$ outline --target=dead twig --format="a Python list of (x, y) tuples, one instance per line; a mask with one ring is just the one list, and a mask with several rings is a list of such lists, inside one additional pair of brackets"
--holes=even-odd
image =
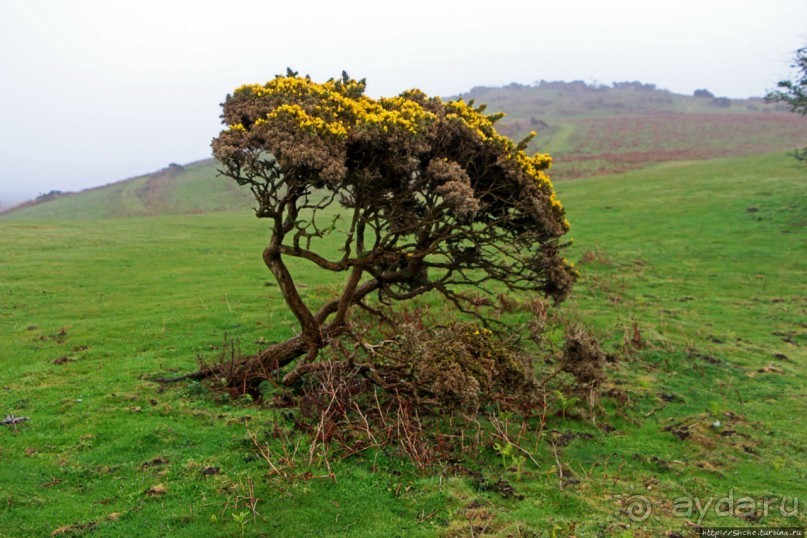
[(656, 407), (652, 409), (648, 412), (644, 414), (644, 417), (647, 418), (651, 416), (657, 412), (665, 408), (667, 406), (665, 405), (661, 405), (663, 406)]
[(4, 420), (0, 422), (0, 425), (10, 425), (15, 426), (18, 424), (29, 420), (29, 417), (16, 417), (12, 415), (6, 415)]

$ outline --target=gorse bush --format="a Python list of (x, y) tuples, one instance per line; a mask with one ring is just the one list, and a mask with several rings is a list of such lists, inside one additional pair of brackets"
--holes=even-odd
[[(276, 278), (280, 294), (301, 327), (298, 336), (276, 344), (242, 363), (239, 383), (254, 384), (271, 372), (304, 357), (302, 364), (312, 363), (322, 349), (349, 331), (349, 312), (374, 296), (382, 303), (407, 301), (427, 293), (438, 294), (460, 311), (484, 317), (477, 299), (479, 291), (537, 292), (561, 302), (569, 293), (577, 273), (561, 254), (566, 245), (561, 240), (570, 227), (547, 173), (552, 158), (545, 154), (529, 155), (524, 151), (535, 133), (517, 143), (497, 133), (494, 126), (501, 114), (485, 115), (485, 108), (460, 100), (443, 100), (413, 89), (391, 98), (372, 99), (365, 94), (365, 82), (347, 76), (318, 83), (291, 71), (266, 83), (241, 86), (223, 102), (223, 118), (226, 127), (211, 144), (223, 174), (254, 193), (257, 217), (267, 219), (271, 234), (262, 259)], [(346, 275), (340, 293), (316, 306), (302, 299), (286, 259), (298, 258), (322, 270)], [(341, 254), (328, 257), (335, 244)]]
[[(494, 126), (502, 114), (485, 114), (485, 107), (461, 100), (444, 100), (413, 89), (394, 97), (374, 99), (365, 95), (365, 81), (346, 76), (318, 83), (291, 71), (266, 83), (241, 86), (222, 103), (225, 128), (211, 143), (223, 175), (250, 191), (256, 200), (256, 216), (267, 221), (271, 235), (261, 257), (276, 279), (279, 295), (300, 325), (299, 334), (250, 356), (239, 356), (232, 345), (217, 360), (186, 377), (218, 379), (220, 389), (264, 399), (277, 398), (268, 386), (282, 374), (282, 405), (295, 401), (301, 410), (295, 426), (312, 434), (311, 455), (318, 446), (338, 444), (347, 455), (368, 446), (400, 446), (419, 464), (440, 460), (465, 438), (462, 430), (444, 436), (442, 418), (460, 416), (472, 422), (479, 413), (523, 411), (525, 417), (542, 407), (546, 416), (547, 396), (537, 380), (533, 353), (489, 330), (494, 318), (517, 306), (507, 293), (539, 298), (529, 304), (538, 322), (530, 326), (534, 337), (544, 329), (548, 300), (559, 303), (568, 296), (578, 273), (563, 255), (569, 224), (548, 175), (551, 156), (525, 152), (535, 132), (517, 143), (498, 133)], [(289, 258), (344, 277), (335, 295), (316, 304), (299, 292)], [(437, 295), (448, 308), (438, 326), (407, 314), (407, 303), (426, 294)], [(351, 314), (358, 306), (372, 321)], [(388, 323), (397, 311), (404, 322)], [(521, 332), (505, 326), (500, 334)], [(509, 442), (500, 430), (497, 440)]]

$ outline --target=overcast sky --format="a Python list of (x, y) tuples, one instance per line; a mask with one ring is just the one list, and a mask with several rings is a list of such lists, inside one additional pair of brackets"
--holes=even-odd
[(282, 0), (0, 0), (0, 203), (7, 205), (12, 197), (31, 196), (54, 189), (76, 190), (156, 170), (172, 162), (184, 163), (209, 157), (209, 140), (219, 132), (219, 104), (228, 92), (245, 82), (264, 82), (289, 66), (322, 81), (346, 70), (356, 78), (367, 77), (370, 95), (392, 95), (415, 85), (430, 94), (453, 95), (479, 85), (530, 84), (537, 80), (641, 81), (687, 95), (699, 87), (729, 97), (761, 96), (787, 74), (795, 50), (807, 43), (807, 3), (803, 0), (523, 0), (488, 2), (472, 0)]

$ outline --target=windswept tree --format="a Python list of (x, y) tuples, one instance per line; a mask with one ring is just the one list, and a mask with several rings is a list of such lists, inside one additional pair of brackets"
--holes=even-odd
[[(213, 154), (221, 162), (221, 173), (254, 193), (257, 217), (267, 220), (271, 233), (262, 258), (276, 279), (281, 295), (300, 326), (297, 336), (272, 345), (239, 365), (240, 380), (247, 382), (299, 359), (300, 366), (315, 359), (321, 349), (348, 330), (349, 313), (356, 305), (375, 313), (378, 304), (409, 300), (429, 292), (439, 294), (458, 310), (483, 317), (481, 295), (492, 291), (539, 292), (559, 302), (568, 296), (576, 270), (562, 257), (562, 237), (570, 228), (546, 171), (552, 162), (549, 155), (524, 152), (535, 133), (517, 143), (496, 133), (494, 124), (502, 114), (485, 115), (484, 107), (460, 100), (443, 100), (413, 89), (391, 98), (372, 99), (365, 94), (365, 81), (343, 76), (320, 84), (290, 71), (264, 84), (243, 85), (223, 102), (223, 122), (227, 127), (212, 142)], [(305, 302), (287, 262), (294, 257), (323, 271), (345, 274), (339, 294), (317, 305)]]

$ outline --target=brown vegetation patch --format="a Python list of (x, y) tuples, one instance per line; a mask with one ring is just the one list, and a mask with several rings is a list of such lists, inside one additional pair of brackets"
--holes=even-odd
[(59, 527), (53, 531), (52, 530), (51, 536), (80, 536), (88, 533), (94, 530), (98, 526), (98, 522), (94, 521), (91, 521), (86, 523), (69, 525)]
[(151, 460), (144, 462), (139, 466), (140, 470), (145, 470), (151, 467), (165, 465), (169, 463), (168, 457), (163, 456), (159, 456)]
[(586, 176), (621, 173), (662, 162), (705, 159), (738, 156), (792, 149), (792, 140), (806, 139), (807, 127), (801, 118), (790, 114), (763, 114), (751, 113), (678, 114), (674, 113), (612, 116), (574, 120), (576, 129), (570, 151), (555, 153), (555, 178), (572, 179)]
[(145, 495), (152, 496), (158, 496), (163, 495), (167, 493), (167, 489), (163, 484), (158, 484), (151, 487), (144, 492)]
[(565, 337), (566, 341), (561, 361), (561, 368), (573, 376), (578, 389), (584, 392), (588, 392), (599, 387), (605, 378), (604, 366), (606, 361), (606, 355), (596, 338), (584, 329), (578, 326), (574, 326), (567, 330)]

